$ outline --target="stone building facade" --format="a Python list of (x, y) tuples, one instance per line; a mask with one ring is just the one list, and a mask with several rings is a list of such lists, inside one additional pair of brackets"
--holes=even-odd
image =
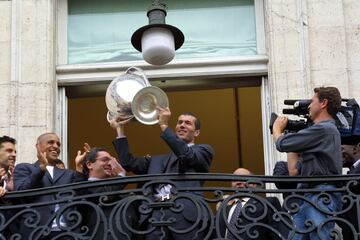
[[(310, 98), (314, 87), (324, 85), (337, 86), (344, 97), (352, 97), (360, 100), (360, 1), (356, 0), (255, 0), (255, 4), (263, 11), (262, 22), (256, 25), (263, 28), (264, 50), (260, 57), (244, 61), (244, 65), (254, 62), (260, 67), (254, 70), (263, 75), (262, 90), (263, 125), (265, 130), (268, 123), (266, 119), (272, 111), (280, 112), (283, 107), (283, 100), (289, 98)], [(32, 162), (36, 155), (34, 146), (36, 137), (43, 132), (56, 131), (62, 138), (66, 138), (61, 119), (62, 105), (59, 83), (68, 77), (81, 78), (83, 69), (77, 69), (77, 66), (62, 66), (59, 50), (62, 46), (58, 41), (63, 33), (59, 21), (64, 1), (60, 0), (13, 0), (9, 1), (0, 1), (0, 116), (0, 135), (9, 134), (18, 140), (18, 162)], [(264, 131), (265, 171), (270, 174), (273, 164), (272, 159), (276, 158), (277, 154), (272, 145), (271, 135)], [(146, 66), (149, 76), (161, 76), (163, 72)], [(103, 72), (111, 77), (112, 67), (108, 66)], [(113, 66), (120, 71), (128, 66)], [(235, 67), (239, 69), (243, 64), (240, 60)]]

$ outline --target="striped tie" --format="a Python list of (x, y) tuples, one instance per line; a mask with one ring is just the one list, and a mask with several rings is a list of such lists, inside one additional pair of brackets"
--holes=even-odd
[[(233, 229), (236, 229), (236, 224), (239, 218), (241, 212), (242, 206), (242, 204), (240, 200), (238, 201), (237, 201), (235, 209), (230, 219), (229, 224)], [(228, 239), (233, 240), (237, 239), (229, 230), (228, 233)]]

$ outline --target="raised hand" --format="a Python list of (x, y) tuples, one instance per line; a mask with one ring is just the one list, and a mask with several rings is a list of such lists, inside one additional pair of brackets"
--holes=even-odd
[(115, 129), (117, 133), (117, 137), (125, 137), (124, 132), (124, 124), (129, 121), (123, 122), (119, 122), (122, 120), (118, 118), (113, 118), (110, 122), (110, 126), (114, 129)]
[(6, 190), (11, 191), (15, 190), (14, 189), (14, 184), (13, 177), (9, 177), (11, 178), (8, 178), (6, 185)]
[(37, 144), (36, 146), (37, 150), (37, 157), (40, 163), (39, 164), (40, 169), (42, 170), (46, 170), (46, 166), (48, 165), (48, 161), (47, 159), (46, 152), (41, 152), (40, 148)]
[(113, 177), (118, 176), (119, 176), (119, 175), (124, 177), (125, 175), (126, 177), (126, 172), (125, 170), (117, 160), (117, 159), (113, 157), (110, 162), (112, 169), (112, 175)]
[(164, 131), (168, 126), (168, 122), (171, 116), (171, 112), (169, 108), (168, 107), (164, 108), (158, 106), (157, 108), (158, 114), (158, 118), (159, 122), (158, 123), (162, 130)]
[(83, 147), (86, 152), (90, 152), (91, 148), (91, 146), (87, 143), (85, 142)]
[(82, 154), (81, 150), (78, 150), (77, 152), (77, 156), (75, 157), (75, 161), (76, 171), (80, 172), (81, 174), (83, 171), (83, 163), (85, 159), (87, 153), (90, 152), (91, 148), (91, 147), (88, 143), (84, 143), (83, 150), (84, 148), (84, 152)]
[(2, 180), (6, 178), (7, 174), (7, 172), (5, 168), (0, 168), (0, 179)]
[(0, 187), (0, 196), (1, 198), (4, 194), (5, 196), (6, 190), (6, 189), (2, 187)]
[(273, 125), (273, 138), (275, 141), (281, 136), (284, 131), (286, 127), (288, 122), (288, 118), (284, 116), (278, 116)]

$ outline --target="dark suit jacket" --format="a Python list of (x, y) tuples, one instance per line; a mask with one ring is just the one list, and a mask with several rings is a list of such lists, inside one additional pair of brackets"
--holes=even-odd
[[(134, 172), (136, 174), (151, 174), (172, 173), (185, 173), (208, 172), (210, 167), (213, 156), (213, 149), (208, 145), (204, 144), (194, 145), (190, 147), (182, 140), (178, 138), (174, 132), (169, 128), (160, 134), (163, 139), (169, 146), (173, 153), (152, 156), (150, 157), (135, 157), (129, 152), (129, 148), (127, 138), (119, 138), (113, 141), (113, 144), (117, 152), (121, 164), (125, 170)], [(198, 181), (184, 181), (179, 182), (179, 186), (185, 187), (187, 186), (198, 187), (202, 185), (202, 183)], [(175, 155), (175, 159), (171, 157)]]
[(349, 170), (348, 174), (360, 174), (360, 165), (359, 163), (356, 167), (352, 168), (350, 168), (350, 172)]
[[(21, 163), (16, 166), (14, 173), (14, 190), (18, 191), (21, 190), (25, 190), (55, 186), (57, 186), (72, 183), (79, 181), (84, 180), (82, 175), (72, 170), (62, 169), (55, 167), (53, 174), (54, 178), (51, 177), (48, 171), (42, 171), (39, 167), (39, 163), (38, 161), (33, 164), (25, 163)], [(44, 225), (48, 223), (50, 217), (55, 211), (55, 205), (48, 205), (40, 207), (32, 208), (37, 210), (40, 215), (40, 221), (39, 226)], [(56, 195), (40, 195), (31, 199), (22, 199), (23, 203), (33, 203), (50, 202), (56, 199)], [(31, 229), (27, 228), (22, 221), (20, 231), (22, 235), (28, 236)], [(50, 227), (53, 222), (49, 223)], [(28, 215), (24, 215), (21, 217), (25, 217)]]
[[(135, 157), (130, 153), (127, 138), (119, 138), (114, 140), (113, 144), (116, 150), (120, 162), (125, 170), (134, 172), (136, 174), (150, 174), (173, 173), (185, 173), (208, 172), (210, 167), (214, 152), (210, 145), (202, 144), (197, 144), (190, 147), (181, 139), (179, 139), (173, 131), (169, 127), (163, 132), (161, 133), (161, 137), (168, 145), (172, 151), (167, 154), (151, 156), (152, 157)], [(184, 200), (183, 204), (185, 205), (186, 210), (183, 211), (183, 216), (188, 220), (195, 221), (197, 217), (193, 209), (196, 206), (188, 200)], [(177, 183), (179, 187), (198, 187), (202, 186), (202, 182), (198, 181), (181, 181)]]
[[(240, 225), (246, 229), (246, 225), (254, 223), (262, 223), (267, 225), (279, 231), (279, 224), (273, 220), (274, 211), (269, 207), (267, 209), (266, 215), (262, 216), (265, 210), (263, 204), (256, 199), (250, 198), (242, 208), (242, 211), (239, 217), (239, 221)], [(263, 227), (256, 226), (251, 228), (249, 226), (250, 233), (257, 231), (259, 232), (259, 236), (255, 239), (261, 240), (282, 239), (276, 235), (271, 231)], [(219, 223), (220, 236), (224, 238), (227, 229), (226, 224), (229, 213), (232, 206), (228, 205), (225, 209), (226, 213), (226, 219), (223, 218), (222, 208), (219, 208), (217, 215)], [(268, 197), (262, 198), (270, 204), (275, 207), (276, 210), (280, 211), (281, 207), (279, 200), (275, 197)], [(243, 240), (254, 239), (248, 236), (246, 231), (239, 235)], [(254, 219), (249, 219), (244, 216), (247, 216)], [(288, 236), (284, 235), (282, 236), (286, 238)], [(254, 213), (252, 211), (255, 209)], [(228, 234), (231, 232), (229, 230)]]

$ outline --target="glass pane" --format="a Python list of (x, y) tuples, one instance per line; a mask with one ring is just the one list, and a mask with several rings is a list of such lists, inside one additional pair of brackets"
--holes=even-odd
[[(220, 1), (208, 0), (180, 0), (178, 1), (165, 1), (168, 5), (168, 14), (166, 20), (167, 24), (173, 25), (179, 28), (185, 35), (185, 43), (176, 53), (176, 59), (225, 57), (223, 56), (255, 55), (256, 49), (255, 9), (253, 0), (224, 0)], [(116, 0), (68, 0), (68, 7), (69, 11), (68, 18), (68, 64), (85, 63), (110, 62), (142, 60), (142, 55), (134, 49), (131, 43), (131, 35), (139, 28), (148, 23), (146, 12), (151, 2), (150, 0), (122, 1)]]

